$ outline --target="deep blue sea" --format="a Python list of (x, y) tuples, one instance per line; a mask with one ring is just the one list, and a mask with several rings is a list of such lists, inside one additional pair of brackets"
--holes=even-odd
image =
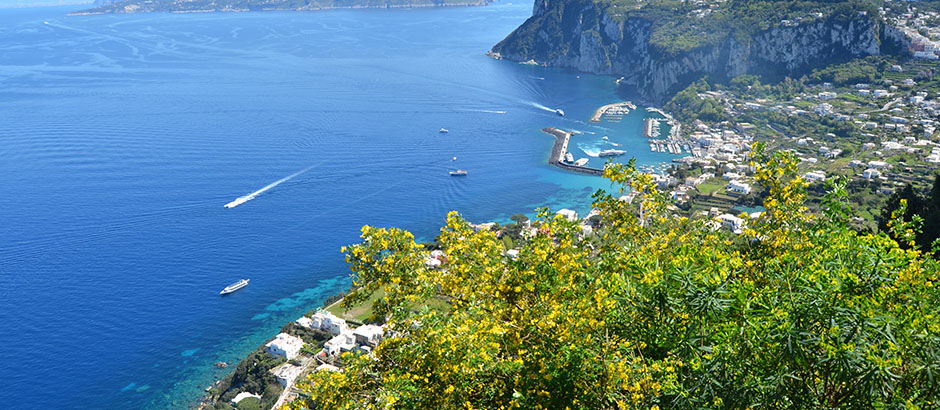
[[(185, 408), (196, 401), (205, 387), (228, 371), (213, 368), (216, 361), (236, 362), (292, 320), (348, 286), (349, 278), (339, 247), (356, 242), (362, 224), (403, 227), (426, 239), (434, 237), (449, 210), (457, 210), (472, 221), (507, 220), (512, 213), (531, 213), (538, 207), (589, 209), (591, 192), (611, 186), (600, 178), (567, 173), (545, 163), (554, 139), (539, 130), (551, 126), (584, 132), (572, 138), (576, 159), (618, 143), (643, 165), (670, 161), (670, 155), (651, 153), (642, 134), (642, 108), (618, 123), (588, 123), (595, 108), (629, 97), (616, 94), (613, 79), (492, 60), (483, 54), (531, 15), (532, 3), (498, 3), (485, 7), (440, 9), (188, 14), (151, 14), (65, 17), (80, 6), (0, 10), (0, 381), (0, 403), (11, 408)], [(217, 292), (239, 278), (251, 278), (250, 287), (222, 299)], [(222, 205), (282, 181), (231, 210)], [(463, 179), (447, 175), (455, 167), (470, 171)], [(560, 118), (548, 109), (563, 108), (568, 115)]]

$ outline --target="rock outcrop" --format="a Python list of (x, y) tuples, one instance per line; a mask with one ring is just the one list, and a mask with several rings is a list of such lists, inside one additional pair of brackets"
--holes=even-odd
[(816, 18), (801, 24), (783, 24), (745, 36), (735, 34), (734, 30), (716, 41), (676, 53), (668, 53), (650, 42), (654, 23), (645, 18), (626, 15), (621, 11), (612, 16), (617, 9), (589, 0), (536, 0), (532, 17), (491, 50), (490, 56), (516, 61), (534, 61), (541, 65), (569, 68), (592, 73), (623, 76), (622, 84), (635, 86), (642, 97), (659, 103), (704, 74), (717, 78), (729, 78), (748, 73), (758, 73), (772, 78), (799, 75), (817, 67), (861, 56), (876, 55), (883, 52), (882, 37), (886, 37), (880, 20), (861, 13), (849, 18), (832, 16)]

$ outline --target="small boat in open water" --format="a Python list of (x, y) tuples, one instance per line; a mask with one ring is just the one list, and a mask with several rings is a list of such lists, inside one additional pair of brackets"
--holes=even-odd
[(247, 286), (249, 282), (249, 279), (242, 279), (226, 287), (220, 292), (220, 295), (225, 295), (234, 292)]
[(448, 133), (450, 131), (445, 128), (441, 128), (439, 132), (439, 133), (444, 134)]
[(458, 169), (459, 170), (451, 171), (448, 173), (452, 176), (467, 176), (468, 174), (468, 172), (466, 170)]
[(556, 109), (555, 112), (558, 115), (563, 117), (565, 114), (565, 112), (561, 109)]

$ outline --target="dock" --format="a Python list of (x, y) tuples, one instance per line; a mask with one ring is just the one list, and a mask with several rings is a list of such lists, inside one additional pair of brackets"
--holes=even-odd
[(569, 164), (564, 162), (565, 155), (568, 151), (568, 146), (572, 133), (551, 127), (549, 128), (543, 128), (542, 131), (553, 136), (556, 140), (550, 154), (548, 164), (570, 171), (582, 173), (590, 175), (602, 176), (605, 170), (594, 168)]
[(609, 121), (614, 120), (619, 121), (622, 117), (630, 112), (630, 110), (635, 110), (636, 106), (631, 102), (627, 101), (623, 102), (610, 104), (598, 108), (590, 120), (592, 122), (600, 122), (602, 117), (607, 116)]

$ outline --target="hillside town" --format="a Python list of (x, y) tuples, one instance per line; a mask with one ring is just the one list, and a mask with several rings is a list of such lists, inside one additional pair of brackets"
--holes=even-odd
[[(668, 191), (677, 205), (686, 211), (717, 216), (759, 211), (760, 188), (754, 184), (751, 148), (756, 141), (766, 143), (769, 150), (790, 150), (801, 160), (801, 175), (810, 185), (810, 195), (824, 193), (826, 182), (835, 178), (846, 178), (851, 188), (853, 204), (859, 211), (855, 227), (874, 228), (877, 210), (886, 196), (909, 184), (922, 187), (932, 182), (934, 173), (940, 168), (940, 138), (937, 121), (940, 116), (940, 85), (934, 76), (940, 73), (937, 57), (940, 52), (940, 28), (927, 26), (926, 21), (936, 21), (938, 14), (931, 12), (906, 14), (893, 20), (897, 28), (910, 38), (906, 52), (908, 57), (871, 59), (862, 63), (846, 64), (843, 71), (805, 77), (799, 81), (797, 91), (779, 92), (782, 86), (760, 85), (758, 81), (738, 86), (713, 86), (695, 92), (695, 99), (719, 108), (720, 119), (682, 118), (684, 127), (676, 141), (692, 154), (675, 160), (671, 170), (654, 175), (661, 189)], [(850, 81), (859, 72), (866, 73), (866, 81)]]

